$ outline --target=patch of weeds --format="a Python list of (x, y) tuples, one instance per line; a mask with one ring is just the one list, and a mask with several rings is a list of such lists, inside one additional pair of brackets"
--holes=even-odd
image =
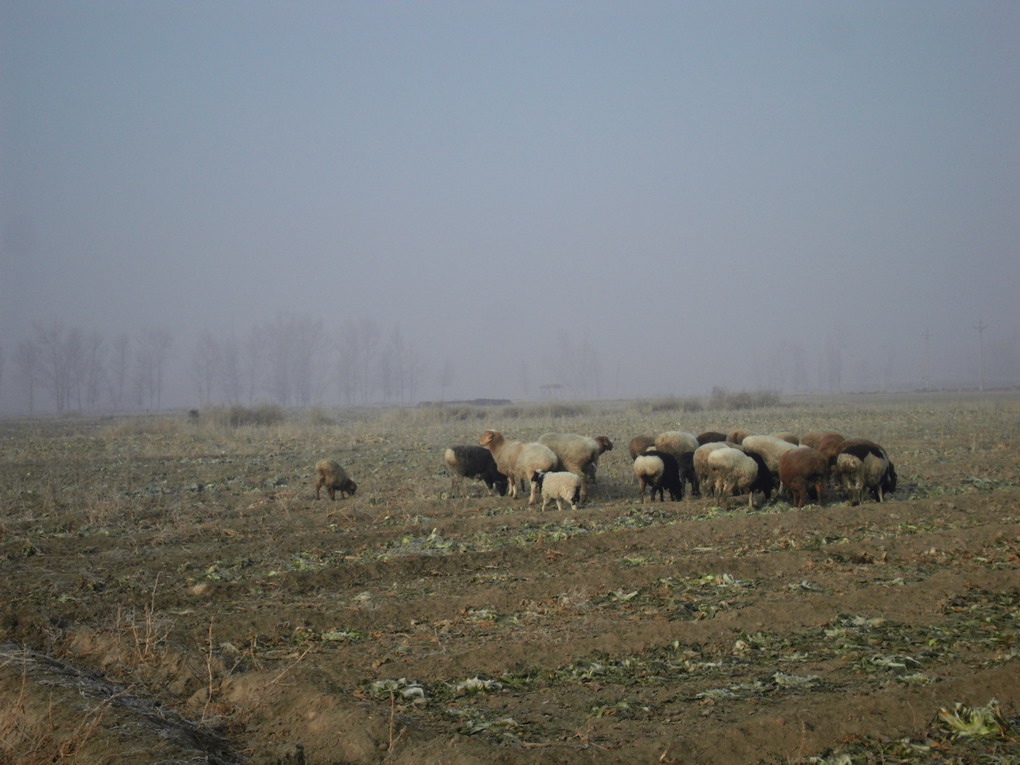
[(965, 486), (970, 486), (979, 491), (991, 491), (996, 489), (1005, 488), (1010, 485), (1005, 482), (992, 478), (975, 476), (970, 476), (963, 479), (962, 482)]
[(658, 562), (658, 560), (655, 556), (640, 555), (636, 556), (627, 556), (622, 559), (622, 565), (629, 568), (634, 568), (649, 564)]
[(519, 623), (515, 616), (501, 614), (492, 609), (484, 608), (477, 609), (469, 608), (463, 612), (464, 620), (468, 622), (481, 623), (490, 623), (500, 625), (515, 625)]
[(937, 714), (943, 729), (954, 738), (994, 738), (1008, 740), (1013, 725), (1002, 715), (997, 699), (991, 699), (989, 703), (982, 707), (969, 707), (957, 702), (952, 710), (941, 707)]
[(451, 540), (444, 539), (435, 528), (429, 535), (416, 537), (408, 534), (399, 540), (387, 543), (387, 554), (393, 556), (430, 555), (464, 551), (464, 546)]
[(922, 666), (920, 661), (911, 656), (905, 655), (887, 654), (876, 654), (867, 658), (864, 663), (872, 667), (878, 667), (891, 673), (898, 676), (902, 676), (907, 674), (909, 670), (920, 668)]
[(424, 688), (420, 683), (409, 681), (405, 678), (387, 679), (371, 682), (365, 688), (366, 693), (373, 698), (393, 700), (401, 700), (418, 705), (425, 705), (429, 701)]
[(595, 718), (601, 718), (609, 716), (614, 716), (626, 719), (632, 719), (648, 713), (652, 710), (650, 707), (641, 703), (639, 700), (629, 697), (625, 697), (611, 704), (602, 704), (591, 707), (590, 712)]
[(453, 691), (454, 695), (459, 696), (488, 693), (494, 692), (502, 690), (503, 686), (499, 681), (483, 679), (476, 676), (460, 682), (453, 686)]
[(801, 765), (849, 765), (860, 762), (904, 763), (910, 765), (926, 765), (930, 763), (984, 763), (988, 765), (1012, 765), (1020, 760), (1020, 739), (1018, 735), (1018, 718), (1006, 718), (995, 699), (985, 706), (975, 708), (957, 704), (952, 709), (942, 708), (938, 711), (924, 733), (919, 736), (886, 741), (863, 738), (825, 751), (819, 755), (800, 760)]
[(341, 643), (348, 644), (360, 641), (365, 637), (364, 633), (351, 630), (333, 629), (324, 631), (320, 635), (320, 640), (329, 643)]
[(477, 735), (481, 734), (495, 739), (503, 743), (518, 745), (522, 742), (521, 735), (524, 727), (511, 717), (503, 717), (490, 720), (480, 716), (472, 710), (463, 710), (451, 708), (448, 713), (459, 720), (457, 731), (464, 735)]

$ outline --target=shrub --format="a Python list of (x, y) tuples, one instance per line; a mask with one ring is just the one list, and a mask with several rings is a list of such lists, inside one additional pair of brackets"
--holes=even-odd
[(278, 425), (284, 421), (284, 413), (281, 406), (274, 404), (260, 404), (250, 407), (236, 404), (227, 408), (219, 407), (208, 411), (205, 415), (206, 419), (214, 424), (227, 427), (258, 426)]

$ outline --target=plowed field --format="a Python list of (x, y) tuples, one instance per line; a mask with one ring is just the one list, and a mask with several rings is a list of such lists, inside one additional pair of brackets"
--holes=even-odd
[[(498, 763), (1018, 762), (1020, 746), (1020, 393), (809, 398), (762, 411), (660, 411), (627, 402), (566, 407), (293, 412), (279, 426), (233, 428), (180, 416), (8, 420), (0, 424), (0, 762)], [(669, 429), (728, 431), (738, 427), (760, 433), (830, 429), (880, 442), (896, 465), (900, 487), (886, 502), (850, 507), (833, 488), (821, 505), (796, 509), (781, 499), (762, 508), (704, 498), (640, 504), (626, 445), (631, 436)], [(609, 436), (617, 447), (603, 456), (589, 503), (575, 511), (540, 511), (469, 482), (453, 498), (441, 454), (447, 445), (474, 442), (489, 427), (526, 441), (552, 430)], [(339, 459), (359, 486), (354, 498), (315, 501), (312, 466), (321, 456)]]

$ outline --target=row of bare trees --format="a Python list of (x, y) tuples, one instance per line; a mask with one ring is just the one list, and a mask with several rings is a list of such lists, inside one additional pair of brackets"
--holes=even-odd
[(28, 411), (33, 414), (46, 394), (56, 412), (96, 410), (104, 405), (117, 410), (132, 405), (159, 408), (164, 392), (168, 361), (173, 345), (171, 333), (165, 329), (143, 330), (132, 337), (123, 333), (107, 343), (100, 333), (69, 326), (59, 320), (34, 326), (31, 336), (17, 344), (13, 357), (16, 381), (20, 384)]
[[(385, 334), (373, 318), (351, 319), (330, 335), (320, 320), (301, 315), (280, 314), (271, 322), (253, 327), (243, 336), (217, 336), (209, 330), (200, 335), (187, 360), (187, 371), (192, 387), (187, 398), (203, 404), (266, 401), (287, 406), (307, 406), (334, 400), (349, 405), (382, 402), (414, 402), (426, 368), (417, 350), (405, 341), (398, 324)], [(164, 402), (173, 361), (179, 362), (172, 333), (168, 328), (144, 329), (132, 335), (121, 334), (108, 341), (97, 331), (88, 331), (57, 321), (34, 325), (30, 336), (18, 343), (13, 353), (14, 381), (23, 396), (23, 405), (29, 413), (52, 408), (57, 412), (161, 408)], [(3, 373), (3, 351), (0, 347), (0, 384), (9, 384)]]

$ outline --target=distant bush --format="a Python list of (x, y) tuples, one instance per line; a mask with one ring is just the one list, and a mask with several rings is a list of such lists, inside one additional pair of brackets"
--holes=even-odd
[(490, 416), (491, 410), (487, 407), (470, 404), (457, 404), (425, 403), (411, 409), (405, 408), (400, 408), (387, 412), (381, 419), (381, 423), (396, 423), (439, 424), (450, 422), (481, 420)]
[(637, 410), (643, 414), (653, 414), (675, 412), (694, 412), (701, 411), (704, 407), (700, 398), (692, 396), (684, 397), (668, 396), (654, 399), (643, 399), (637, 402)]
[(731, 392), (720, 386), (716, 386), (712, 389), (709, 407), (714, 409), (733, 410), (741, 410), (780, 406), (781, 398), (779, 391), (763, 390), (751, 392), (745, 391)]
[(260, 404), (249, 407), (238, 404), (227, 407), (219, 407), (202, 412), (202, 417), (209, 422), (224, 427), (263, 426), (279, 425), (285, 420), (283, 408), (275, 404)]

